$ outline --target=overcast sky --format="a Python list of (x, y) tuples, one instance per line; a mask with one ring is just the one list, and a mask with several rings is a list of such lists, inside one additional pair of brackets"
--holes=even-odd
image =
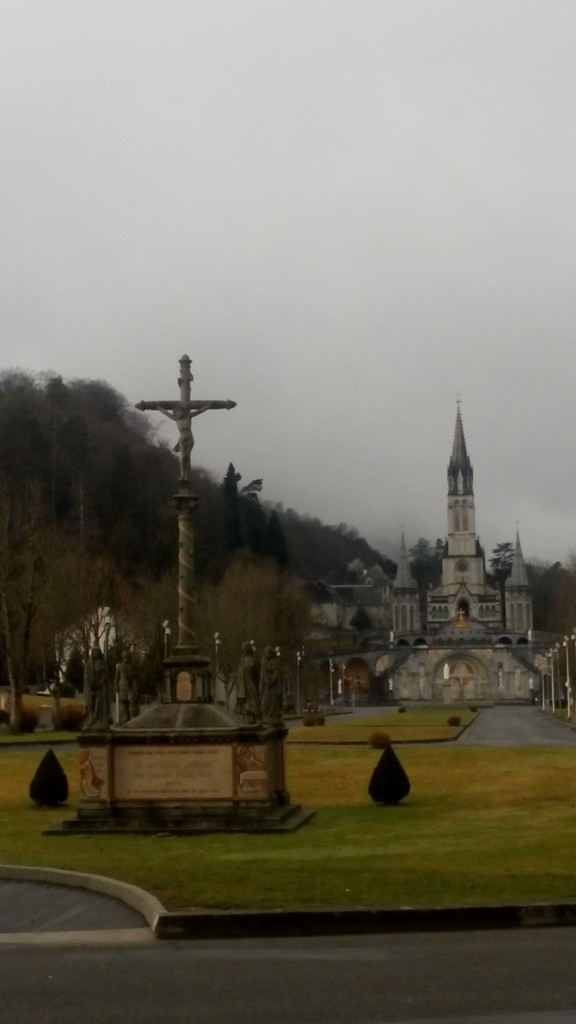
[(562, 561), (576, 546), (576, 58), (576, 4), (571, 0), (42, 0), (0, 0), (1, 367), (105, 380), (131, 401), (177, 398), (178, 358), (187, 352), (193, 360), (196, 397), (236, 400), (235, 411), (207, 413), (195, 421), (194, 461), (222, 476), (231, 460), (246, 481), (263, 475), (265, 498), (336, 523), (347, 521), (392, 556), (404, 522), (407, 544), (446, 533), (446, 477), (458, 397), (474, 471), (478, 533), (488, 553), (496, 542), (513, 538), (518, 520), (525, 556)]

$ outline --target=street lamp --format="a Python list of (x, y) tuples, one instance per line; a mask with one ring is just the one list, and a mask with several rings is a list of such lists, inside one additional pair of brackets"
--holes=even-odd
[(219, 654), (219, 648), (221, 644), (220, 635), (218, 631), (216, 631), (213, 636), (214, 648), (214, 670), (213, 693), (213, 700), (216, 701), (219, 694), (218, 690)]
[(333, 706), (334, 704), (333, 689), (333, 680), (334, 664), (331, 658), (329, 661), (329, 679), (330, 701), (330, 705)]
[(568, 636), (564, 637), (563, 645), (566, 650), (566, 679), (565, 683), (567, 707), (567, 713), (566, 717), (570, 720), (571, 714), (571, 701), (570, 678), (569, 640)]
[(303, 647), (298, 650), (296, 654), (297, 666), (297, 680), (296, 703), (296, 711), (299, 711), (300, 707), (300, 695), (301, 683), (300, 668), (301, 662), (304, 656), (304, 649)]
[(164, 659), (166, 662), (168, 655), (168, 651), (169, 639), (171, 632), (168, 619), (165, 619), (162, 624), (164, 641)]

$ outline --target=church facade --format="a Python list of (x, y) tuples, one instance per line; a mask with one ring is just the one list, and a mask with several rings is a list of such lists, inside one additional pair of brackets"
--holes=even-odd
[(540, 687), (539, 660), (533, 635), (531, 593), (518, 534), (511, 573), (506, 581), (504, 601), (499, 590), (487, 577), (484, 552), (477, 537), (472, 465), (467, 450), (461, 414), (458, 406), (451, 457), (448, 466), (447, 533), (443, 552), (441, 582), (427, 593), (425, 610), (420, 605), (417, 585), (412, 577), (403, 536), (397, 573), (392, 590), (392, 629), (388, 649), (380, 653), (374, 668), (385, 698), (403, 702), (420, 701), (440, 701), (445, 703), (487, 701), (524, 701), (532, 699)]

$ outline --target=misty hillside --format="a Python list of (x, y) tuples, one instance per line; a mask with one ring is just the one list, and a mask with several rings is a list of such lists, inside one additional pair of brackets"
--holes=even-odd
[[(89, 558), (106, 559), (126, 578), (156, 578), (169, 571), (178, 561), (173, 497), (178, 487), (178, 460), (168, 447), (155, 439), (146, 417), (133, 409), (123, 397), (104, 381), (82, 380), (63, 381), (62, 377), (6, 371), (0, 375), (0, 442), (1, 498), (22, 508), (31, 500), (40, 505), (44, 519), (56, 529), (69, 546)], [(237, 553), (271, 559), (301, 578), (347, 581), (349, 563), (358, 558), (367, 566), (377, 563), (392, 574), (395, 564), (375, 550), (348, 524), (326, 525), (319, 520), (265, 500), (263, 480), (243, 481), (240, 468), (228, 464), (220, 478), (200, 467), (193, 470), (193, 487), (200, 500), (196, 521), (196, 570), (199, 578), (219, 578)]]

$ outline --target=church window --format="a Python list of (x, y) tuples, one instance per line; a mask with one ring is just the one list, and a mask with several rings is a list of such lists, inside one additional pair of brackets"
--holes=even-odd
[(402, 605), (400, 613), (400, 629), (405, 632), (407, 629), (407, 610), (405, 605)]
[(462, 502), (462, 531), (468, 531), (468, 508), (466, 502)]
[(410, 631), (414, 631), (414, 608), (411, 604), (409, 611), (409, 625)]
[(455, 532), (460, 532), (460, 511), (459, 502), (455, 500), (454, 507), (454, 528)]

